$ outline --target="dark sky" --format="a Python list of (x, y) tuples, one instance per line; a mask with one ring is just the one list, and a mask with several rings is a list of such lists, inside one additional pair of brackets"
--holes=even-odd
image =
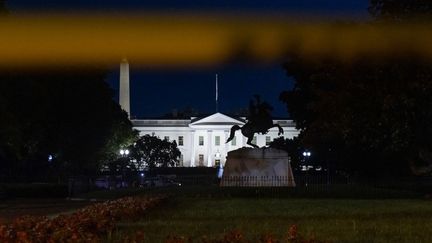
[[(186, 107), (192, 107), (203, 113), (212, 113), (215, 109), (215, 74), (219, 73), (219, 111), (227, 113), (247, 107), (249, 100), (255, 94), (259, 94), (274, 107), (273, 116), (286, 117), (288, 114), (284, 105), (278, 99), (280, 92), (293, 87), (293, 82), (286, 75), (280, 63), (269, 64), (260, 66), (243, 64), (231, 64), (225, 66), (203, 69), (163, 70), (137, 70), (131, 62), (131, 112), (133, 116), (142, 117), (159, 116), (169, 112), (173, 109), (181, 110)], [(309, 16), (321, 18), (360, 20), (368, 17), (367, 10), (368, 0), (260, 0), (156, 0), (152, 1), (136, 0), (42, 0), (7, 0), (7, 6), (11, 14), (38, 10), (61, 11), (113, 11), (117, 12), (158, 10), (165, 11), (206, 11), (270, 13), (281, 16), (285, 15), (298, 17)], [(113, 70), (106, 79), (117, 93), (118, 90), (118, 70)]]

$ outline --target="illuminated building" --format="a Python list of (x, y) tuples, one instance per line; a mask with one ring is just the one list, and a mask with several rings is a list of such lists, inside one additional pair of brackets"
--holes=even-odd
[[(233, 125), (243, 126), (247, 121), (245, 117), (234, 117), (221, 113), (217, 112), (203, 117), (191, 117), (187, 119), (178, 119), (174, 118), (168, 119), (131, 119), (134, 129), (138, 130), (141, 136), (146, 135), (150, 135), (171, 141), (175, 140), (182, 155), (180, 159), (180, 166), (192, 167), (199, 166), (206, 166), (211, 167), (225, 164), (227, 152), (246, 146), (247, 139), (242, 135), (240, 131), (236, 132), (235, 139), (228, 143), (225, 143), (230, 134), (230, 130)], [(122, 61), (120, 76), (120, 86), (124, 85), (128, 88), (120, 87), (120, 104), (128, 104), (123, 109), (129, 113), (129, 76), (128, 64)], [(270, 142), (279, 137), (277, 128), (271, 128), (267, 134), (257, 134), (252, 142), (260, 147), (267, 146)], [(295, 125), (292, 120), (280, 119), (274, 119), (273, 122), (279, 124), (284, 130), (283, 138), (292, 138), (298, 135), (299, 131), (295, 127)]]

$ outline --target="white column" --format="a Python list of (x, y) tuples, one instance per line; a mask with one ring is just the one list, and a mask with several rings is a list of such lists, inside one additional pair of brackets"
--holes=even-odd
[(129, 118), (130, 116), (130, 95), (129, 66), (127, 59), (123, 59), (120, 64), (120, 78), (119, 87), (120, 85), (119, 92), (119, 103), (122, 109), (126, 111), (128, 115)]
[(191, 167), (195, 167), (196, 149), (195, 135), (195, 131), (192, 131), (191, 134), (191, 139), (190, 137), (192, 149), (191, 153), (190, 166)]
[[(227, 142), (229, 143), (225, 143), (225, 149), (224, 153), (221, 153), (221, 158), (220, 158), (222, 166), (224, 166), (226, 161), (226, 156), (227, 156), (230, 149), (232, 148), (231, 143), (232, 142)], [(229, 136), (229, 132), (227, 131), (225, 131), (224, 134), (225, 136), (224, 141), (226, 141), (227, 140)]]
[(207, 166), (210, 167), (212, 166), (212, 155), (213, 139), (212, 141), (213, 135), (213, 131), (207, 131), (207, 153), (208, 159)]

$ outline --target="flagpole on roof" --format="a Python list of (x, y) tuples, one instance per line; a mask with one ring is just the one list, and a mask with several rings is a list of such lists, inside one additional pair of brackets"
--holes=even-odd
[(218, 74), (216, 74), (215, 79), (215, 98), (216, 112), (218, 112)]

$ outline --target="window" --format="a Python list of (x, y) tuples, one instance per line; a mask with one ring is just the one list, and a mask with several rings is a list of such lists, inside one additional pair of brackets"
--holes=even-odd
[(266, 146), (269, 146), (271, 142), (271, 137), (270, 136), (266, 136)]
[(183, 154), (181, 154), (179, 160), (179, 166), (182, 167), (183, 167), (184, 159)]
[(204, 137), (203, 136), (199, 136), (199, 146), (203, 146), (204, 144)]
[(199, 158), (198, 163), (199, 166), (204, 166), (204, 155), (203, 154), (199, 154)]
[(220, 165), (220, 159), (216, 159), (215, 162), (215, 167), (220, 167), (221, 163)]
[(170, 141), (169, 140), (169, 136), (164, 136), (164, 140)]
[(231, 141), (231, 144), (232, 146), (236, 146), (236, 137), (235, 135)]
[(253, 144), (257, 145), (257, 138), (258, 137), (254, 136), (252, 141), (250, 142)]
[(183, 136), (179, 136), (178, 139), (178, 144), (179, 146), (183, 146), (183, 144), (184, 140), (182, 139), (184, 139)]
[(216, 146), (220, 146), (220, 136), (215, 136), (215, 144)]

